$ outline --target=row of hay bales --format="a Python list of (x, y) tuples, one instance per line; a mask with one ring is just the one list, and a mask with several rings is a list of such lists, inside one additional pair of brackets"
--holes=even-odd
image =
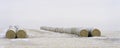
[(10, 26), (8, 30), (6, 32), (6, 36), (5, 34), (6, 38), (26, 38), (27, 36), (27, 35), (26, 31), (22, 28), (15, 26)]
[(41, 26), (43, 27), (39, 27), (43, 30), (45, 30), (49, 31), (62, 33), (75, 34), (82, 37), (88, 37), (97, 36), (101, 36), (101, 31), (99, 29), (95, 28), (74, 28), (76, 27), (72, 28), (63, 28), (51, 27)]

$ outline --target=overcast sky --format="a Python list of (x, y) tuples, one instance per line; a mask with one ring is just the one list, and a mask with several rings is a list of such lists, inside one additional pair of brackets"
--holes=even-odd
[(80, 27), (95, 27), (105, 30), (120, 30), (120, 20), (119, 22), (120, 14), (120, 0), (0, 0), (0, 28), (5, 28), (9, 26), (10, 25), (19, 25), (26, 28), (39, 28), (41, 26), (51, 26), (68, 27), (75, 27), (73, 26)]

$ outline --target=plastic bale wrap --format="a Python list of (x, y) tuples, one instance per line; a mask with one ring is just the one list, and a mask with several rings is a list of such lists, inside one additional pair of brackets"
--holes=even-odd
[(58, 32), (58, 28), (55, 28), (55, 32)]
[(43, 27), (46, 29), (44, 30), (49, 30), (49, 28), (47, 27)]
[(55, 29), (57, 28), (49, 27), (49, 31), (55, 32)]
[(59, 30), (57, 30), (61, 33), (65, 33), (64, 32), (63, 28), (59, 28)]
[(47, 27), (44, 26), (40, 27), (40, 29), (45, 30), (46, 28)]
[(56, 28), (52, 28), (52, 31), (55, 32), (56, 32)]
[(68, 33), (71, 34), (72, 32), (71, 33), (71, 28), (64, 28), (64, 33)]
[(74, 34), (75, 34), (77, 28), (71, 28), (71, 33)]
[(56, 32), (59, 32), (61, 30), (58, 28), (56, 28)]
[(56, 29), (57, 28), (49, 27), (44, 26), (40, 27), (40, 29), (48, 31), (50, 31), (57, 32), (55, 31)]
[(44, 28), (47, 29), (50, 31), (58, 32), (63, 33), (74, 34), (78, 35), (82, 37), (88, 37), (89, 33), (90, 32), (86, 29), (88, 28), (61, 28), (49, 27)]
[(49, 27), (43, 26), (41, 27), (40, 28), (40, 29), (49, 31)]

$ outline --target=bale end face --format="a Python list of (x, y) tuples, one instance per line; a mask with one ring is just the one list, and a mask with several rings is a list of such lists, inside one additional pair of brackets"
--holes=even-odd
[(26, 32), (23, 30), (17, 30), (19, 31), (15, 34), (17, 34), (17, 38), (26, 38), (27, 36)]
[(91, 32), (92, 36), (101, 36), (101, 33), (99, 29), (95, 29)]
[(80, 35), (78, 36), (84, 37), (88, 37), (89, 32), (87, 31), (89, 30), (84, 29), (80, 31)]
[(6, 38), (13, 39), (11, 38), (16, 38), (16, 33), (12, 30), (8, 30), (6, 33)]

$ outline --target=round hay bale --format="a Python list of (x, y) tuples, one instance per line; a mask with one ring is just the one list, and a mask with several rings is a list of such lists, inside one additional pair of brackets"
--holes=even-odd
[(95, 28), (96, 29), (92, 29), (91, 31), (91, 35), (94, 36), (101, 36), (101, 31), (100, 30)]
[(85, 28), (71, 28), (72, 34), (75, 34), (81, 37), (88, 37), (89, 33), (89, 31)]
[(82, 37), (88, 37), (89, 32), (88, 31), (87, 29), (82, 29), (79, 33), (78, 35)]
[(13, 38), (16, 38), (16, 34), (14, 30), (8, 30), (6, 33), (6, 38), (11, 38), (9, 39)]
[(25, 30), (19, 30), (16, 32), (17, 38), (26, 38), (27, 36), (27, 34)]

